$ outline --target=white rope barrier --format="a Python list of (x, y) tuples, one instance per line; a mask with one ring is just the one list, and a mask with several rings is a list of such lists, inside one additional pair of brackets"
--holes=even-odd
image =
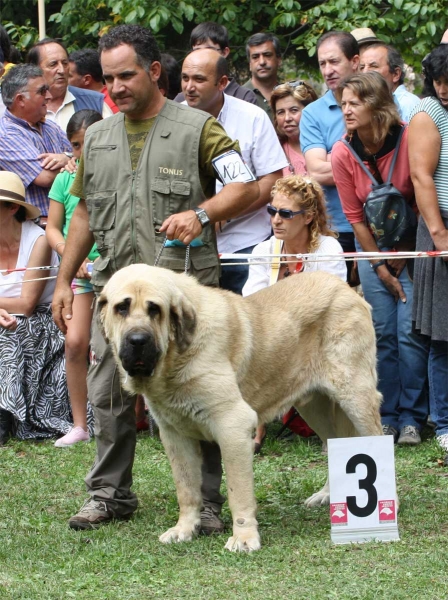
[(53, 266), (49, 266), (27, 267), (9, 269), (6, 269), (0, 270), (1, 275), (2, 274), (8, 274), (14, 272), (22, 272), (30, 270), (30, 271), (39, 270), (45, 270), (58, 269), (60, 265), (54, 265)]
[(221, 261), (227, 260), (240, 259), (250, 260), (251, 264), (254, 260), (262, 260), (268, 262), (266, 259), (270, 259), (289, 258), (298, 261), (321, 262), (339, 260), (349, 261), (350, 260), (370, 260), (374, 259), (391, 260), (397, 260), (413, 258), (423, 258), (448, 257), (448, 251), (399, 251), (381, 252), (350, 252), (334, 254), (322, 254), (318, 255), (315, 253), (291, 254), (286, 253), (282, 254), (274, 254), (254, 255), (249, 253), (245, 254), (239, 253), (235, 254), (227, 253), (220, 253), (219, 257)]
[[(28, 283), (32, 282), (41, 281), (47, 280), (56, 279), (57, 276), (50, 276), (48, 277), (38, 278), (26, 280), (21, 282), (14, 282), (14, 285), (20, 285), (24, 283)], [(0, 287), (8, 286), (12, 284), (9, 283), (0, 283)]]
[[(448, 251), (397, 251), (381, 252), (349, 252), (334, 254), (322, 254), (318, 255), (315, 253), (293, 254), (288, 253), (280, 254), (273, 254), (255, 255), (248, 253), (223, 253), (219, 254), (221, 266), (247, 265), (248, 263), (254, 265), (270, 263), (281, 261), (282, 264), (288, 264), (300, 262), (325, 262), (339, 260), (347, 261), (354, 260), (370, 260), (374, 259), (383, 260), (397, 260), (417, 258), (423, 258), (448, 257)], [(53, 270), (59, 268), (59, 264), (54, 266), (30, 267), (0, 270), (0, 274), (8, 274), (14, 272)], [(55, 279), (56, 276), (31, 279), (21, 282), (17, 282), (17, 284), (44, 280)], [(10, 285), (10, 283), (0, 283), (0, 287)], [(87, 267), (94, 264), (90, 262)]]

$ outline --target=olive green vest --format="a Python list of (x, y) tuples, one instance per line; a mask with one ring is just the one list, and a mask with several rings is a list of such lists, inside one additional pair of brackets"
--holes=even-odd
[[(104, 286), (113, 273), (123, 267), (136, 263), (153, 264), (166, 236), (155, 233), (168, 216), (195, 207), (207, 198), (201, 186), (199, 170), (199, 147), (201, 134), (204, 124), (211, 117), (207, 113), (167, 100), (147, 136), (136, 170), (132, 170), (130, 154), (123, 113), (117, 114), (93, 125), (86, 132), (84, 150), (84, 194), (89, 215), (89, 226), (94, 235), (100, 257), (95, 263), (92, 278), (92, 282), (96, 290)], [(204, 245), (190, 248), (190, 259), (195, 269), (219, 268), (214, 228), (209, 225), (204, 228), (201, 238)], [(178, 271), (184, 271), (186, 250), (181, 247), (165, 247), (158, 265)], [(214, 186), (212, 185), (208, 196), (212, 195)]]

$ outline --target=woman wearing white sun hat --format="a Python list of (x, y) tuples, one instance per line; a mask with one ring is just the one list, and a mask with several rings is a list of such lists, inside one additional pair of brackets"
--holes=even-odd
[(12, 434), (21, 439), (49, 438), (68, 432), (72, 425), (65, 375), (64, 348), (64, 339), (53, 322), (50, 307), (55, 281), (44, 278), (55, 274), (53, 270), (30, 270), (33, 268), (57, 264), (57, 256), (50, 248), (46, 240), (44, 231), (33, 222), (40, 214), (39, 209), (25, 201), (25, 191), (23, 183), (16, 174), (0, 170), (0, 381), (0, 445)]

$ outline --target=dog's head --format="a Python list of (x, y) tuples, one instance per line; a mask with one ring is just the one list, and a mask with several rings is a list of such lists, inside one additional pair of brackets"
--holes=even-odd
[(182, 290), (188, 280), (186, 276), (176, 274), (168, 270), (141, 264), (127, 267), (114, 274), (105, 287), (98, 300), (99, 317), (104, 337), (112, 346), (117, 361), (124, 371), (132, 377), (151, 377), (160, 361), (171, 350), (178, 353), (184, 353), (192, 342), (196, 328), (196, 314), (195, 309)]

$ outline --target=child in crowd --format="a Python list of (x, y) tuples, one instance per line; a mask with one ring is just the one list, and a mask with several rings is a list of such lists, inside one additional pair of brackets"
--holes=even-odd
[[(72, 285), (74, 296), (72, 319), (67, 322), (68, 331), (65, 340), (66, 370), (68, 388), (73, 416), (74, 426), (70, 432), (55, 442), (55, 447), (66, 447), (81, 441), (89, 441), (87, 401), (87, 360), (94, 293), (86, 266), (99, 256), (95, 244), (77, 273)], [(50, 245), (62, 258), (71, 217), (79, 201), (77, 197), (70, 195), (70, 189), (76, 174), (64, 170), (56, 178), (49, 193), (50, 203), (46, 233)], [(93, 110), (80, 110), (73, 115), (67, 124), (67, 136), (72, 146), (74, 159), (79, 160), (83, 147), (86, 128), (102, 119), (101, 114)]]

